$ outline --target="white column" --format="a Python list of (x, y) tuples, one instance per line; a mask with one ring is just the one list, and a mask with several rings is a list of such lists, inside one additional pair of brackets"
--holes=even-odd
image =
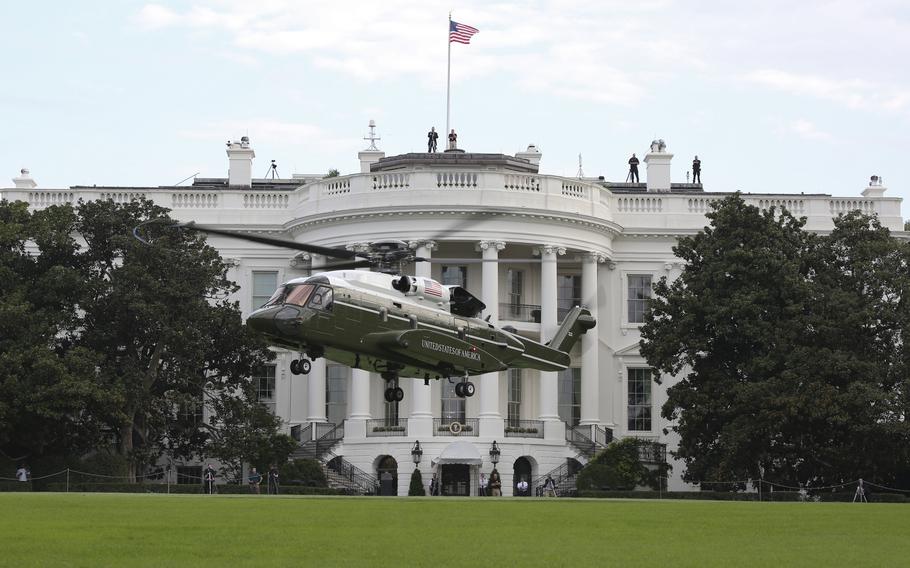
[[(427, 438), (432, 436), (432, 385), (424, 385), (424, 378), (411, 378), (410, 401), (411, 412), (408, 425), (408, 433), (409, 437)], [(417, 257), (431, 258), (432, 251), (436, 249), (437, 245), (435, 241), (416, 241), (409, 243), (410, 248), (414, 249)], [(415, 267), (415, 276), (430, 278), (432, 265), (428, 262), (416, 262)]]
[[(504, 426), (503, 419), (500, 409), (500, 387), (502, 372), (494, 372), (481, 375), (479, 388), (480, 402), (479, 423), (481, 437), (503, 438), (504, 434)], [(483, 261), (482, 266), (482, 300), (486, 306), (486, 314), (494, 325), (498, 325), (499, 289), (499, 275), (498, 254), (507, 244), (502, 241), (480, 241), (476, 247), (482, 252)]]
[(583, 306), (589, 309), (592, 315), (598, 323), (596, 327), (590, 330), (581, 337), (582, 360), (581, 377), (581, 410), (580, 425), (586, 425), (600, 424), (599, 389), (598, 334), (601, 324), (598, 318), (597, 273), (599, 263), (605, 262), (605, 256), (599, 253), (590, 253), (582, 256), (582, 276), (581, 299)]
[(324, 358), (320, 358), (312, 361), (311, 371), (307, 376), (307, 416), (306, 420), (309, 422), (326, 422), (326, 363)]
[(350, 418), (353, 420), (365, 420), (371, 418), (370, 405), (370, 392), (372, 379), (368, 371), (361, 369), (352, 369), (351, 380), (351, 414)]
[[(541, 310), (540, 339), (543, 344), (551, 339), (558, 328), (557, 303), (557, 256), (565, 253), (565, 248), (551, 245), (546, 245), (539, 248), (541, 259)], [(539, 387), (539, 420), (546, 421), (559, 421), (558, 408), (558, 381), (556, 372), (540, 372)], [(551, 437), (547, 431), (547, 438)]]

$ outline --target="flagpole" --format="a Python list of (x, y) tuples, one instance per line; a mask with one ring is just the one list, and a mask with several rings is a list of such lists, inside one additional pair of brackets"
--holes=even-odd
[(451, 28), (451, 11), (449, 14), (449, 21), (446, 35), (448, 46), (447, 82), (447, 90), (446, 127), (442, 139), (447, 140), (448, 133), (450, 132), (450, 105), (451, 71), (451, 41), (449, 37)]

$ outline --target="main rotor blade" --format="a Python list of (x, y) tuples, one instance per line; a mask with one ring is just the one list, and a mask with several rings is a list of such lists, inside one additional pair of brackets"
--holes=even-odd
[(311, 270), (316, 271), (337, 270), (353, 269), (372, 266), (376, 263), (370, 260), (356, 260), (358, 261), (348, 262), (328, 263), (317, 266), (312, 266)]
[(354, 259), (358, 257), (358, 253), (344, 249), (325, 247), (292, 241), (288, 240), (269, 237), (248, 233), (236, 232), (197, 225), (193, 222), (187, 223), (177, 223), (175, 227), (193, 230), (235, 238), (257, 243), (293, 249), (322, 255), (334, 258), (349, 259)]
[(414, 259), (414, 262), (428, 262), (432, 264), (475, 264), (491, 262), (494, 263), (541, 263), (540, 257), (534, 258), (502, 258), (492, 259), (470, 258), (425, 258), (421, 257)]

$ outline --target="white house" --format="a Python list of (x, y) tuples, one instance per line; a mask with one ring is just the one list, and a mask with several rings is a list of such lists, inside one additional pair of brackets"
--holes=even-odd
[[(197, 178), (191, 187), (41, 187), (24, 169), (0, 198), (27, 201), (34, 208), (99, 198), (126, 201), (142, 195), (171, 210), (176, 218), (231, 230), (260, 232), (323, 246), (355, 248), (375, 240), (406, 240), (422, 257), (499, 259), (500, 263), (415, 265), (404, 269), (449, 284), (462, 284), (483, 300), (492, 319), (531, 338), (549, 340), (566, 309), (578, 303), (589, 308), (598, 321), (572, 352), (572, 369), (561, 373), (514, 370), (480, 376), (475, 397), (458, 398), (448, 381), (401, 380), (407, 396), (398, 404), (383, 400), (384, 382), (368, 372), (317, 359), (309, 375), (292, 375), (288, 363), (300, 355), (279, 349), (276, 361), (257, 376), (260, 397), (302, 443), (300, 453), (329, 462), (336, 482), (370, 485), (387, 471), (399, 495), (406, 494), (416, 456), (426, 484), (436, 471), (446, 494), (476, 494), (480, 473), (490, 474), (496, 457), (506, 496), (523, 477), (534, 487), (550, 472), (564, 485), (572, 485), (575, 470), (612, 437), (636, 436), (663, 444), (643, 458), (660, 461), (676, 441), (659, 412), (672, 376), (655, 385), (638, 348), (643, 310), (653, 282), (662, 277), (677, 278), (683, 267), (670, 251), (679, 236), (694, 234), (705, 226), (710, 203), (726, 194), (705, 192), (700, 184), (671, 183), (672, 154), (657, 140), (644, 158), (647, 183), (615, 183), (593, 178), (568, 178), (539, 172), (542, 154), (534, 145), (513, 156), (456, 151), (386, 156), (374, 146), (359, 153), (361, 171), (333, 178), (251, 179), (253, 150), (247, 138), (228, 144), (229, 172), (226, 178)], [(215, 236), (209, 240), (232, 264), (229, 276), (241, 285), (237, 298), (246, 314), (266, 301), (280, 282), (306, 274), (323, 260), (306, 254)], [(744, 200), (761, 208), (782, 207), (807, 218), (807, 230), (827, 231), (839, 213), (855, 209), (876, 214), (891, 231), (903, 231), (899, 198), (889, 198), (876, 177), (856, 198), (837, 198), (823, 194), (747, 194)], [(684, 489), (681, 464), (674, 464), (668, 488)], [(422, 454), (412, 454), (418, 441)]]

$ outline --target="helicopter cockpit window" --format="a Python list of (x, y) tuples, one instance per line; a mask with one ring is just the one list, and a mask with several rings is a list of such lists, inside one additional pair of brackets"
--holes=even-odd
[(302, 284), (291, 289), (288, 293), (285, 303), (300, 306), (305, 306), (312, 293), (315, 288), (315, 286), (308, 284)]
[(288, 287), (283, 285), (278, 287), (266, 303), (261, 306), (262, 308), (277, 305), (284, 303), (284, 299), (287, 295)]
[(308, 307), (322, 310), (330, 310), (332, 306), (333, 296), (333, 292), (330, 287), (320, 286), (312, 296), (308, 304)]

